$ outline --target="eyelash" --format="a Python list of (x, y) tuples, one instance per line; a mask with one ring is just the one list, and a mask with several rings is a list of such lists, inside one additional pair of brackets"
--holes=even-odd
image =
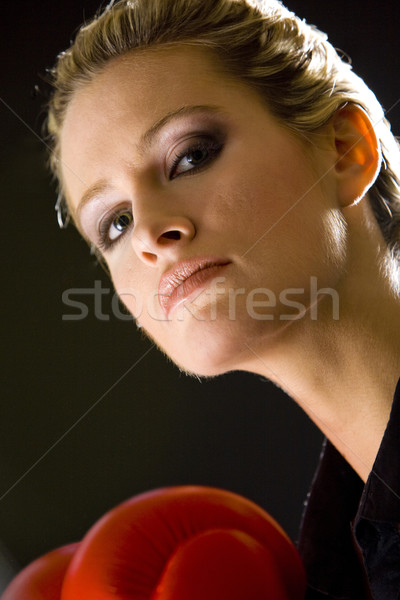
[[(173, 162), (169, 171), (168, 176), (170, 181), (182, 176), (193, 175), (204, 169), (217, 158), (223, 148), (223, 142), (212, 138), (205, 138), (195, 142), (174, 157)], [(123, 232), (113, 240), (110, 240), (109, 235), (110, 229), (114, 221), (119, 217), (125, 213), (131, 213), (131, 208), (124, 207), (119, 210), (114, 210), (99, 223), (99, 239), (97, 245), (99, 251), (103, 253), (108, 250), (114, 248), (119, 241), (123, 238), (125, 234), (132, 225), (133, 221), (129, 224)], [(182, 159), (199, 150), (208, 152), (208, 155), (201, 164), (180, 173), (174, 174), (177, 168)]]
[[(173, 161), (169, 174), (170, 181), (171, 180), (184, 175), (195, 174), (205, 168), (219, 155), (223, 148), (223, 144), (221, 141), (211, 138), (205, 138), (195, 142), (176, 155)], [(177, 167), (184, 157), (185, 157), (199, 150), (202, 151), (207, 151), (209, 154), (205, 160), (200, 165), (179, 174), (174, 177), (172, 176), (174, 173)]]
[(99, 251), (103, 253), (108, 250), (115, 247), (115, 246), (124, 236), (126, 232), (133, 223), (133, 216), (131, 223), (127, 227), (125, 231), (123, 232), (113, 240), (110, 239), (109, 236), (110, 229), (114, 221), (124, 214), (131, 214), (131, 209), (127, 207), (123, 207), (119, 209), (115, 209), (106, 216), (99, 224), (98, 228), (99, 232), (97, 244)]

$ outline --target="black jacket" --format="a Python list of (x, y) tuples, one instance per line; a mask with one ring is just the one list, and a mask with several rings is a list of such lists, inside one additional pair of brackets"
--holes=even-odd
[(307, 600), (400, 600), (400, 383), (399, 379), (395, 394), (389, 421), (371, 473), (365, 485), (356, 473), (329, 441), (324, 442), (320, 462), (306, 504), (301, 526), (299, 549), (307, 571), (308, 583)]

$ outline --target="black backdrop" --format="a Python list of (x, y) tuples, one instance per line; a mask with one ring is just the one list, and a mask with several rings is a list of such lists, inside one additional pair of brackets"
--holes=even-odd
[[(0, 9), (1, 53), (0, 86), (2, 243), (2, 328), (4, 380), (0, 412), (0, 539), (5, 577), (7, 563), (16, 569), (53, 547), (79, 539), (96, 519), (112, 506), (141, 491), (166, 485), (194, 483), (223, 487), (241, 493), (266, 507), (295, 540), (303, 502), (318, 458), (321, 435), (288, 397), (261, 378), (239, 373), (204, 382), (184, 377), (155, 350), (143, 341), (133, 325), (113, 316), (111, 306), (112, 293), (103, 296), (102, 313), (110, 318), (96, 319), (92, 295), (86, 295), (90, 310), (86, 320), (63, 321), (62, 314), (74, 312), (63, 304), (62, 293), (69, 288), (93, 288), (97, 280), (107, 289), (110, 283), (72, 227), (61, 233), (57, 228), (54, 211), (55, 192), (46, 170), (44, 148), (40, 138), (42, 96), (40, 75), (66, 45), (82, 18), (91, 16), (99, 4), (92, 0), (2, 0)], [(332, 42), (352, 56), (354, 67), (374, 89), (387, 111), (395, 132), (400, 132), (399, 35), (399, 9), (397, 0), (287, 0), (288, 7), (329, 33)]]

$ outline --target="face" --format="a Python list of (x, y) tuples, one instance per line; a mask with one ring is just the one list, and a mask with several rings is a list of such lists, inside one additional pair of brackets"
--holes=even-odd
[(201, 48), (177, 46), (173, 48), (141, 51), (114, 60), (89, 84), (77, 91), (68, 109), (61, 137), (61, 155), (64, 181), (70, 208), (83, 235), (100, 250), (108, 265), (117, 293), (144, 329), (180, 367), (205, 376), (247, 366), (252, 343), (273, 345), (280, 334), (296, 327), (297, 319), (283, 318), (297, 312), (289, 298), (309, 306), (310, 277), (318, 277), (318, 287), (334, 285), (340, 275), (342, 240), (331, 232), (338, 209), (329, 173), (323, 178), (327, 164), (325, 154), (315, 151), (310, 142), (298, 139), (271, 116), (261, 98), (246, 85), (224, 74), (214, 57)]

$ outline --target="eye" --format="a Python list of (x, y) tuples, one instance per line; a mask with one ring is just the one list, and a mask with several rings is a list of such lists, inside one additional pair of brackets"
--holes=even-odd
[(124, 211), (116, 216), (111, 223), (108, 234), (109, 239), (112, 241), (118, 238), (131, 224), (133, 220), (132, 214), (128, 211)]
[(169, 176), (172, 179), (189, 172), (194, 173), (206, 167), (218, 156), (222, 149), (223, 144), (217, 140), (204, 138), (199, 140), (187, 147), (176, 155), (173, 161)]
[(183, 156), (179, 161), (177, 167), (180, 169), (176, 168), (175, 173), (182, 173), (190, 170), (206, 161), (209, 155), (208, 148), (197, 148)]
[(103, 219), (99, 226), (99, 236), (100, 238), (98, 246), (103, 251), (107, 250), (113, 246), (118, 240), (122, 238), (125, 232), (132, 226), (133, 220), (133, 216), (130, 210), (124, 209), (119, 211), (114, 211)]

